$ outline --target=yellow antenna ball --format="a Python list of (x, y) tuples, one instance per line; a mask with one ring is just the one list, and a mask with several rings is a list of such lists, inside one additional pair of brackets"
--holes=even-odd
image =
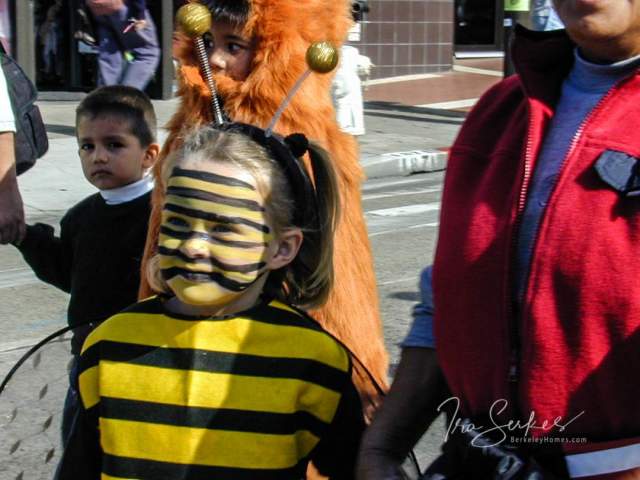
[(339, 54), (337, 48), (329, 42), (325, 41), (321, 42), (316, 42), (309, 47), (306, 53), (306, 61), (310, 69), (318, 73), (327, 73), (332, 71), (337, 66), (339, 59)]
[(211, 13), (205, 5), (198, 3), (188, 3), (179, 8), (176, 14), (176, 21), (177, 23), (184, 33), (191, 37), (197, 37), (202, 35), (211, 29), (212, 19)]

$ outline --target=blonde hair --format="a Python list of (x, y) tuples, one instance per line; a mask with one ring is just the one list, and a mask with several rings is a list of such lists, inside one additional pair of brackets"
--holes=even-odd
[[(222, 131), (208, 127), (200, 127), (190, 132), (186, 137), (182, 146), (171, 154), (164, 163), (162, 173), (163, 185), (167, 185), (173, 169), (186, 163), (195, 168), (206, 168), (206, 164), (224, 162), (249, 171), (256, 181), (258, 189), (265, 200), (266, 214), (273, 227), (276, 238), (289, 228), (299, 227), (305, 236), (296, 258), (288, 265), (277, 271), (270, 271), (265, 290), (281, 301), (306, 308), (317, 308), (326, 302), (334, 280), (333, 257), (333, 240), (339, 213), (339, 195), (335, 173), (327, 153), (317, 145), (311, 143), (308, 150), (316, 193), (317, 225), (292, 225), (296, 207), (291, 187), (282, 167), (264, 148), (246, 135), (237, 131)], [(148, 262), (149, 283), (156, 292), (169, 293), (169, 289), (161, 275), (157, 255)]]

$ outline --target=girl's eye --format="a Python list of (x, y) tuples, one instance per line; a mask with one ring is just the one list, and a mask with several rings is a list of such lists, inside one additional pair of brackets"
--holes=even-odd
[(171, 225), (177, 227), (188, 228), (189, 226), (188, 222), (185, 220), (179, 217), (169, 217), (166, 222)]
[(123, 144), (119, 142), (111, 142), (107, 145), (109, 149), (118, 149), (123, 147)]
[(223, 224), (218, 224), (216, 225), (211, 227), (210, 230), (213, 233), (231, 233), (234, 231), (230, 226)]
[(80, 150), (84, 151), (88, 151), (92, 149), (93, 148), (93, 144), (85, 143), (80, 146)]

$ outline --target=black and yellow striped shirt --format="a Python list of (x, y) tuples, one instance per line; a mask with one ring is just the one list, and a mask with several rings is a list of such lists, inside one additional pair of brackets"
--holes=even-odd
[(361, 407), (350, 378), (350, 359), (346, 350), (316, 323), (304, 314), (277, 301), (259, 305), (236, 316), (202, 319), (176, 316), (165, 311), (162, 300), (156, 297), (140, 303), (106, 321), (89, 336), (83, 348), (79, 380), (83, 411), (64, 456), (61, 472), (70, 467), (67, 478), (138, 479), (277, 479), (302, 478), (310, 458), (322, 472), (335, 478), (350, 478), (363, 425)]

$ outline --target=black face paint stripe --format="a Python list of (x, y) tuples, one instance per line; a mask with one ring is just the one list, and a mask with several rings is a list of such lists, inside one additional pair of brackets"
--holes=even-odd
[(213, 213), (192, 209), (169, 203), (165, 203), (164, 209), (168, 211), (188, 216), (194, 218), (202, 219), (208, 221), (220, 223), (235, 224), (243, 224), (260, 231), (264, 233), (270, 233), (270, 230), (268, 226), (242, 217), (233, 217), (220, 215)]
[(172, 267), (170, 268), (161, 270), (164, 279), (169, 280), (177, 276), (181, 276), (188, 280), (199, 281), (208, 281), (216, 283), (230, 291), (241, 292), (245, 290), (255, 282), (262, 274), (258, 275), (253, 281), (247, 282), (242, 282), (229, 279), (223, 274), (218, 272), (208, 273), (197, 273), (177, 267)]
[(171, 249), (166, 247), (160, 246), (157, 252), (162, 255), (173, 256), (192, 264), (204, 264), (208, 265), (211, 264), (225, 271), (243, 273), (249, 273), (257, 271), (263, 268), (267, 264), (264, 262), (237, 265), (233, 265), (222, 262), (214, 258), (204, 258), (198, 259), (192, 258), (177, 249)]
[[(205, 240), (202, 236), (201, 239), (211, 244), (242, 248), (247, 248), (265, 247), (269, 244), (265, 242), (256, 242), (233, 240), (209, 237)], [(165, 226), (161, 226), (160, 233), (177, 239), (184, 240), (190, 238), (194, 235), (194, 232), (188, 231), (177, 231)]]
[(184, 169), (177, 167), (175, 167), (172, 172), (171, 177), (185, 177), (222, 185), (242, 187), (254, 191), (256, 190), (254, 186), (246, 182), (234, 178), (201, 171)]
[(258, 202), (251, 200), (233, 198), (193, 188), (170, 186), (167, 190), (167, 195), (172, 195), (189, 198), (212, 202), (229, 206), (243, 208), (252, 211), (264, 212), (266, 210)]

